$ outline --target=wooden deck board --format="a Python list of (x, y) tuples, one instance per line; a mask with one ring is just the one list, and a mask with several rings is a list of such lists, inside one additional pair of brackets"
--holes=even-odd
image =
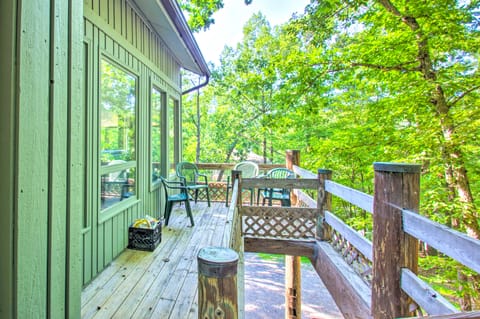
[[(174, 206), (169, 226), (162, 227), (162, 241), (154, 252), (147, 252), (127, 249), (123, 252), (82, 291), (82, 318), (119, 318), (138, 318), (193, 319), (198, 317), (198, 282), (197, 255), (201, 248), (221, 245), (225, 232), (229, 230), (227, 222), (227, 210), (224, 203), (212, 203), (212, 208), (207, 208), (206, 203), (192, 204), (192, 211), (196, 226), (191, 227), (184, 206)], [(263, 295), (257, 309), (251, 309), (249, 314), (256, 318), (270, 318), (283, 301), (281, 291), (277, 306), (272, 305), (270, 297), (263, 301), (264, 292), (254, 291)], [(327, 310), (318, 315), (323, 318), (341, 318), (340, 312), (332, 312), (329, 308), (336, 307), (330, 299), (315, 294), (311, 299), (312, 304), (321, 303)], [(239, 268), (239, 284), (244, 284), (245, 276)], [(254, 278), (261, 281), (265, 270), (261, 270)], [(248, 317), (247, 312), (240, 308), (241, 316)], [(273, 317), (281, 317), (284, 315), (276, 313)], [(238, 263), (244, 265), (242, 256)], [(327, 315), (331, 312), (335, 313), (333, 317)], [(281, 275), (276, 281), (282, 281)], [(255, 299), (255, 308), (259, 299)], [(245, 301), (243, 294), (240, 300)], [(258, 311), (263, 312), (260, 317)]]
[(213, 203), (211, 208), (207, 209), (206, 203), (200, 202), (191, 206), (195, 221), (195, 226), (191, 227), (183, 206), (175, 206), (168, 226), (164, 226), (162, 230), (162, 241), (154, 252), (146, 252), (127, 249), (106, 269), (85, 288), (82, 293), (82, 318), (184, 318), (197, 316), (197, 254), (202, 247), (219, 245), (226, 227), (226, 216), (227, 212), (223, 203)]

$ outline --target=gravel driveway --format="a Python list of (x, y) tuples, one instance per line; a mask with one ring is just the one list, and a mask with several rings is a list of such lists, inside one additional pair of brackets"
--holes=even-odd
[[(284, 318), (285, 301), (284, 288), (285, 267), (283, 256), (268, 255), (264, 255), (252, 253), (245, 253), (245, 319), (261, 319)], [(302, 262), (302, 319), (324, 319), (343, 318), (335, 303), (317, 274), (309, 262)]]

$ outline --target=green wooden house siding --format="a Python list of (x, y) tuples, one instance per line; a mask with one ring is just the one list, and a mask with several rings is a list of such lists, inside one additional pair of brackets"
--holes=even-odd
[(83, 6), (77, 1), (0, 1), (0, 36), (2, 47), (0, 58), (2, 81), (0, 88), (2, 100), (0, 145), (2, 154), (0, 173), (3, 179), (0, 200), (1, 241), (0, 278), (1, 285), (0, 318), (75, 318), (79, 312), (81, 277), (77, 275), (81, 269), (80, 246), (80, 220), (82, 204), (81, 198), (83, 181), (83, 149), (80, 122), (82, 111), (78, 102), (81, 92), (80, 82), (82, 71), (81, 48)]
[[(85, 101), (86, 115), (86, 151), (87, 157), (85, 202), (88, 203), (84, 212), (84, 226), (82, 230), (82, 245), (83, 265), (82, 282), (86, 284), (108, 265), (128, 244), (128, 226), (136, 219), (148, 215), (157, 217), (161, 215), (162, 195), (160, 191), (160, 184), (151, 184), (150, 145), (150, 97), (153, 86), (166, 94), (168, 100), (181, 101), (180, 74), (180, 66), (158, 36), (147, 24), (138, 9), (131, 7), (129, 1), (106, 1), (84, 0), (84, 42), (86, 75), (84, 96), (89, 99)], [(100, 201), (100, 177), (102, 170), (100, 163), (99, 127), (100, 79), (100, 65), (103, 59), (136, 77), (137, 98), (136, 103), (137, 132), (136, 169), (137, 175), (135, 195), (103, 210)], [(165, 105), (162, 118), (162, 154), (168, 154), (167, 127), (168, 112), (173, 111)], [(163, 157), (162, 175), (168, 174), (167, 168), (170, 164), (167, 157)], [(175, 145), (179, 145), (179, 137), (177, 132)], [(176, 147), (177, 155), (180, 148)], [(175, 131), (180, 132), (178, 126)]]
[[(158, 184), (152, 182), (151, 143), (151, 92), (153, 87), (160, 91), (165, 100), (161, 115), (161, 161), (157, 164), (162, 174), (167, 175), (170, 167), (170, 149), (174, 150), (174, 161), (180, 158), (181, 69), (183, 61), (172, 51), (135, 3), (152, 6), (150, 2), (122, 0), (1, 0), (0, 5), (0, 74), (2, 74), (0, 120), (0, 149), (2, 153), (0, 164), (0, 226), (0, 250), (2, 254), (0, 261), (0, 318), (80, 318), (80, 298), (82, 287), (107, 266), (128, 245), (127, 230), (133, 220), (146, 214), (160, 216), (163, 200)], [(101, 176), (105, 169), (100, 162), (100, 75), (102, 60), (122, 69), (135, 77), (135, 133), (136, 157), (134, 165), (136, 174), (134, 194), (102, 210), (101, 198)], [(168, 136), (170, 124), (176, 126), (173, 146)], [(162, 0), (155, 3), (171, 5), (170, 0)], [(174, 120), (172, 124), (168, 120), (172, 111)]]

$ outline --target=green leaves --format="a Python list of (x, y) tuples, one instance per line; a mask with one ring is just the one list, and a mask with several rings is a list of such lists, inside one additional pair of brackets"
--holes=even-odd
[[(373, 163), (378, 161), (393, 162), (414, 162), (422, 165), (421, 213), (479, 238), (480, 230), (478, 208), (480, 204), (480, 74), (479, 70), (480, 46), (480, 1), (425, 0), (324, 0), (311, 2), (305, 14), (280, 27), (272, 28), (262, 14), (254, 15), (244, 27), (244, 40), (234, 48), (225, 47), (220, 65), (214, 69), (212, 83), (202, 96), (206, 111), (202, 132), (205, 148), (204, 161), (224, 161), (235, 157), (241, 159), (252, 150), (275, 162), (283, 162), (285, 149), (300, 149), (302, 156), (302, 166), (313, 171), (319, 168), (333, 169), (335, 181), (369, 193), (373, 192)], [(340, 202), (335, 204), (335, 211), (356, 228), (368, 232), (371, 223), (363, 212)], [(438, 260), (438, 268), (454, 268), (440, 265)]]
[(212, 15), (223, 7), (223, 0), (180, 0), (179, 3), (182, 9), (187, 13), (188, 17), (188, 24), (192, 31), (198, 31), (202, 29), (207, 30), (209, 26), (215, 22)]

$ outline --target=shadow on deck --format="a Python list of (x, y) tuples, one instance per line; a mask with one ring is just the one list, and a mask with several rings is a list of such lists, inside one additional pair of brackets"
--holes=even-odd
[[(183, 206), (175, 206), (169, 225), (162, 228), (162, 241), (154, 252), (146, 252), (127, 249), (121, 254), (96, 278), (83, 289), (82, 296), (82, 318), (197, 318), (198, 307), (197, 300), (197, 254), (202, 247), (217, 246), (226, 231), (227, 209), (224, 203), (213, 203), (210, 209), (203, 201), (192, 205), (195, 226), (191, 227)], [(245, 254), (245, 318), (267, 318), (282, 317), (284, 313), (284, 271), (282, 258), (264, 259), (255, 254)], [(309, 262), (302, 266), (305, 282), (303, 290), (304, 318), (340, 318), (341, 314)]]

